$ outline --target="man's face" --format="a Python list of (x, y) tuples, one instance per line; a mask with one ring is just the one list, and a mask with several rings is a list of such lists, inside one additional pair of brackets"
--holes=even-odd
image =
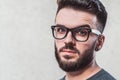
[[(83, 42), (78, 41), (74, 39), (72, 33), (70, 32), (68, 32), (67, 36), (63, 39), (60, 40), (56, 39), (55, 40), (55, 52), (56, 58), (61, 68), (67, 72), (71, 72), (79, 70), (84, 68), (88, 66), (94, 59), (94, 52), (96, 44), (98, 38), (99, 37), (95, 35), (91, 33), (90, 32), (89, 39), (87, 41)], [(97, 21), (96, 16), (86, 12), (74, 10), (70, 8), (65, 8), (61, 9), (58, 13), (56, 17), (56, 23), (57, 25), (61, 25), (65, 26), (65, 27), (70, 29), (75, 28), (79, 26), (85, 25), (89, 25), (91, 29), (97, 29), (96, 24)]]

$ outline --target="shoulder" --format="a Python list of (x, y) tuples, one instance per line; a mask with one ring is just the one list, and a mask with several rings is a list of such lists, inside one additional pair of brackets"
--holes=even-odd
[(113, 76), (103, 69), (97, 73), (87, 80), (116, 80)]

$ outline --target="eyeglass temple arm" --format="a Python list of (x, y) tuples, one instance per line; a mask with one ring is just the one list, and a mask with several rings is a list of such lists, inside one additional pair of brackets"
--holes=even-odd
[(103, 34), (99, 31), (95, 29), (92, 29), (92, 33), (99, 35)]

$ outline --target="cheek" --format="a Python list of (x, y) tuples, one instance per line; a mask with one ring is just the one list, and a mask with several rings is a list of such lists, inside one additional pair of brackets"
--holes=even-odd
[(77, 42), (76, 47), (80, 52), (82, 55), (89, 47), (88, 46), (90, 45), (83, 43), (78, 43)]
[(64, 47), (65, 44), (64, 43), (62, 40), (55, 40), (55, 44), (57, 48), (57, 50), (58, 50), (63, 47)]
[(95, 41), (88, 41), (84, 42), (80, 42), (76, 43), (76, 47), (80, 52), (82, 54), (88, 50), (92, 49), (95, 45)]

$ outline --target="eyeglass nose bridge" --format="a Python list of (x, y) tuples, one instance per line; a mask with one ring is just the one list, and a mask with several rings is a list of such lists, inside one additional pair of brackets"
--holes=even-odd
[(68, 35), (70, 31), (71, 33), (71, 35), (72, 41), (73, 39), (76, 40), (74, 33), (74, 29), (65, 28), (67, 29), (67, 32), (65, 36), (66, 38)]

